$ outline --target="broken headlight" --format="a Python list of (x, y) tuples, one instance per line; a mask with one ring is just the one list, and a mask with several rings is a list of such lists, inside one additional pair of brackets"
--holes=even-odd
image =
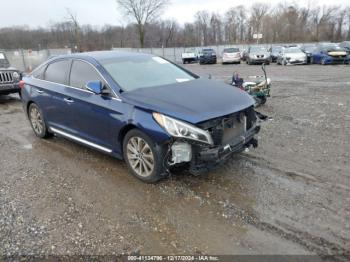
[(197, 141), (212, 145), (213, 141), (211, 136), (209, 132), (202, 129), (196, 127), (190, 124), (184, 122), (164, 115), (159, 113), (153, 112), (153, 116), (157, 123), (168, 132), (171, 136), (175, 137), (188, 139)]

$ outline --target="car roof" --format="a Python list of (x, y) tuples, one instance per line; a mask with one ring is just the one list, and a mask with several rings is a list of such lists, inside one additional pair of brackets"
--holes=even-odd
[(129, 57), (129, 58), (138, 57), (145, 57), (154, 56), (154, 55), (142, 53), (135, 52), (117, 51), (93, 51), (93, 52), (73, 53), (75, 54), (66, 55), (62, 55), (54, 57), (54, 59), (71, 58), (76, 58), (89, 60), (93, 59), (99, 62), (105, 61), (106, 60), (122, 58)]

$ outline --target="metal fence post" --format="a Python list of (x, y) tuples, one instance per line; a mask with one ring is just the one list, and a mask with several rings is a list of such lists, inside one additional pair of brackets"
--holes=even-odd
[(25, 60), (24, 53), (23, 49), (21, 49), (21, 53), (23, 66), (23, 71), (26, 71), (27, 69), (26, 63)]

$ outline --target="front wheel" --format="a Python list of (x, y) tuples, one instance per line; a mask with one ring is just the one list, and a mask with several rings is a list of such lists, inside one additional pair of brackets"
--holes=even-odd
[(46, 138), (50, 136), (51, 134), (48, 130), (46, 125), (45, 122), (42, 111), (40, 109), (35, 103), (31, 103), (28, 109), (28, 117), (35, 135), (41, 138)]
[(162, 175), (165, 173), (164, 162), (164, 153), (162, 149), (158, 146), (144, 133), (137, 129), (131, 129), (126, 135), (123, 141), (123, 155), (129, 170), (135, 177), (147, 183), (154, 183), (161, 179)]

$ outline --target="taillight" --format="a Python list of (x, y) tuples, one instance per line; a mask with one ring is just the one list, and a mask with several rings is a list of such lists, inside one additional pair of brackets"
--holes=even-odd
[(25, 85), (25, 83), (22, 79), (18, 84), (21, 89), (23, 89)]

